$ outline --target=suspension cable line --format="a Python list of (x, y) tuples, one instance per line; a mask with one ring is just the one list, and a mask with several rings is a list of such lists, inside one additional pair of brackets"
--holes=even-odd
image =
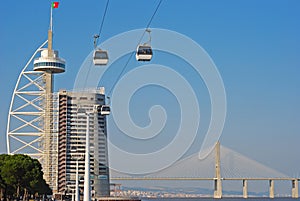
[[(106, 7), (105, 5), (105, 10), (103, 14), (102, 19), (99, 30), (98, 34), (95, 36), (99, 36), (96, 38), (98, 38), (102, 35), (101, 34), (103, 27), (104, 23), (108, 8), (109, 2), (109, 0), (107, 0)], [(96, 47), (98, 43), (98, 39), (97, 39), (95, 43)]]
[[(99, 33), (95, 35), (94, 36), (94, 49), (96, 49), (98, 42), (98, 38), (99, 38), (103, 28), (104, 23), (108, 8), (109, 2), (109, 0), (107, 0), (104, 13), (103, 14), (99, 30)], [(85, 88), (87, 83), (87, 80), (89, 76), (90, 70), (92, 66), (92, 64), (94, 63), (90, 62), (89, 68), (85, 79), (83, 87)]]
[[(107, 93), (107, 97), (111, 97), (110, 96), (114, 88), (118, 81), (121, 77), (128, 65), (131, 59), (135, 53), (136, 52), (132, 52), (129, 57), (127, 61), (122, 69), (114, 83), (111, 88), (108, 94)], [(147, 24), (146, 28), (145, 29), (138, 42), (138, 44), (140, 44), (145, 34), (149, 29), (149, 27), (151, 24), (162, 2), (162, 0), (160, 0), (160, 1), (157, 6), (148, 23)]]
[[(104, 23), (108, 8), (109, 2), (109, 0), (107, 0), (104, 12), (102, 18), (99, 30), (99, 33), (94, 36), (94, 49), (96, 49), (98, 43), (98, 39), (102, 31)], [(82, 93), (84, 93), (86, 89), (85, 89), (87, 85), (87, 81), (89, 77), (90, 71), (93, 64), (93, 63), (91, 60), (90, 62), (87, 74), (86, 73), (86, 78), (85, 78), (83, 86)], [(79, 106), (80, 104), (80, 99), (78, 104)]]

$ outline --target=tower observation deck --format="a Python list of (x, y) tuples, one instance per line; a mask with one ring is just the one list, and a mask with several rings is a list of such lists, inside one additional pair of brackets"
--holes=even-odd
[[(48, 31), (48, 40), (43, 43), (35, 52), (24, 67), (18, 78), (12, 97), (8, 116), (7, 127), (7, 149), (9, 154), (26, 154), (39, 160), (42, 166), (44, 174), (44, 178), (52, 189), (54, 193), (57, 191), (57, 176), (58, 166), (57, 168), (58, 128), (57, 124), (58, 115), (57, 96), (53, 92), (53, 74), (61, 73), (65, 72), (65, 60), (59, 57), (58, 51), (52, 49), (52, 7), (51, 5), (50, 23), (50, 27)], [(30, 70), (29, 65), (31, 67), (33, 62), (33, 70)], [(40, 53), (39, 58), (36, 54)]]
[(52, 49), (53, 34), (52, 29), (52, 8), (51, 6), (51, 11), (50, 28), (48, 31), (48, 47), (47, 49), (45, 48), (41, 50), (41, 57), (38, 58), (34, 60), (34, 71), (44, 71), (52, 74), (53, 73), (61, 73), (65, 72), (65, 60), (60, 58), (59, 57), (58, 51)]
[(61, 73), (65, 72), (65, 61), (62, 59), (58, 57), (58, 51), (52, 51), (52, 53), (53, 57), (49, 57), (48, 54), (48, 49), (44, 49), (41, 53), (41, 57), (38, 58), (34, 60), (34, 71), (48, 71), (54, 73)]

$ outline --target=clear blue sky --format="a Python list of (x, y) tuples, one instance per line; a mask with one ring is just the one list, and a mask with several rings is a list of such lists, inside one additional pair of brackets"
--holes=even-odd
[[(300, 77), (300, 0), (248, 0), (244, 1), (236, 0), (221, 1), (213, 0), (194, 0), (184, 1), (164, 0), (150, 27), (169, 29), (183, 34), (191, 38), (203, 47), (213, 59), (223, 79), (227, 95), (227, 116), (224, 130), (220, 140), (222, 144), (245, 155), (293, 177), (300, 174)], [(2, 3), (0, 15), (0, 64), (1, 68), (0, 79), (1, 84), (0, 131), (0, 152), (6, 152), (6, 129), (8, 109), (17, 78), (23, 67), (36, 48), (46, 39), (49, 22), (49, 7), (50, 1), (12, 1)], [(92, 49), (92, 36), (98, 32), (106, 1), (67, 1), (61, 0), (59, 8), (54, 12), (54, 48), (59, 50), (61, 55), (67, 62), (67, 72), (55, 77), (55, 90), (62, 88), (71, 89), (81, 64)], [(122, 32), (145, 27), (159, 0), (135, 0), (123, 1), (111, 0), (103, 29), (102, 41)], [(160, 98), (165, 105), (172, 96), (161, 89), (157, 89), (149, 87), (148, 92), (156, 97), (143, 105), (133, 109), (133, 118), (141, 125), (147, 125), (146, 111), (150, 104), (158, 104)], [(141, 94), (137, 93), (136, 98), (132, 100), (132, 104), (138, 104), (139, 98), (143, 98)], [(205, 116), (205, 105), (200, 106), (204, 114), (202, 118), (207, 120), (210, 116)], [(163, 53), (157, 54), (162, 62), (166, 64)], [(195, 152), (198, 148), (196, 142), (189, 152)], [(191, 77), (190, 83), (197, 82), (196, 78)], [(174, 124), (178, 123), (176, 118), (169, 121)], [(168, 132), (172, 132), (173, 126), (171, 125)], [(177, 105), (175, 100), (169, 105)], [(112, 125), (111, 131), (117, 132)], [(143, 111), (142, 116), (138, 111)]]

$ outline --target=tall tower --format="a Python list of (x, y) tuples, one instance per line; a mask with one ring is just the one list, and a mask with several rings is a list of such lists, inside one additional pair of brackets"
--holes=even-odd
[[(25, 66), (20, 74), (13, 94), (9, 111), (7, 127), (7, 148), (9, 154), (13, 154), (20, 153), (29, 155), (38, 159), (42, 165), (44, 174), (44, 178), (54, 192), (57, 191), (57, 135), (58, 131), (57, 122), (58, 113), (56, 105), (56, 96), (53, 92), (53, 74), (65, 72), (65, 61), (59, 57), (58, 52), (52, 49), (52, 7), (51, 5), (50, 24), (48, 32), (48, 40), (43, 43), (35, 52)], [(32, 62), (33, 60), (33, 71), (28, 68)], [(40, 57), (35, 58), (38, 53), (40, 53)], [(48, 42), (48, 48), (44, 47)]]
[(59, 58), (58, 51), (54, 51), (52, 48), (52, 35), (53, 37), (52, 28), (52, 6), (51, 8), (51, 12), (50, 27), (48, 31), (48, 48), (41, 51), (41, 57), (34, 60), (34, 66), (33, 71), (40, 71), (44, 72), (45, 90), (45, 105), (44, 128), (44, 142), (43, 140), (44, 158), (42, 164), (44, 175), (46, 182), (50, 184), (57, 181), (52, 181), (53, 175), (53, 170), (54, 162), (52, 158), (54, 153), (52, 148), (53, 142), (53, 137), (52, 133), (56, 131), (53, 130), (54, 119), (53, 112), (53, 74), (57, 73), (61, 73), (65, 72), (65, 62), (63, 59)]

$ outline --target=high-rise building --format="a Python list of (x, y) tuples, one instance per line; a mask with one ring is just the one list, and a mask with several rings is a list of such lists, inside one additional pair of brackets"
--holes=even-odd
[(106, 116), (99, 113), (94, 113), (92, 112), (95, 105), (100, 106), (105, 105), (105, 101), (104, 88), (100, 88), (99, 90), (78, 92), (72, 92), (61, 90), (58, 94), (58, 111), (59, 109), (58, 126), (59, 131), (58, 135), (58, 192), (62, 194), (72, 194), (75, 192), (76, 174), (76, 164), (78, 159), (80, 184), (79, 184), (81, 193), (83, 190), (84, 163), (85, 145), (86, 140), (87, 118), (84, 116), (78, 114), (78, 109), (84, 109), (90, 117), (89, 125), (90, 155), (90, 162), (91, 184), (92, 196), (110, 196), (109, 174), (108, 161), (106, 117)]

